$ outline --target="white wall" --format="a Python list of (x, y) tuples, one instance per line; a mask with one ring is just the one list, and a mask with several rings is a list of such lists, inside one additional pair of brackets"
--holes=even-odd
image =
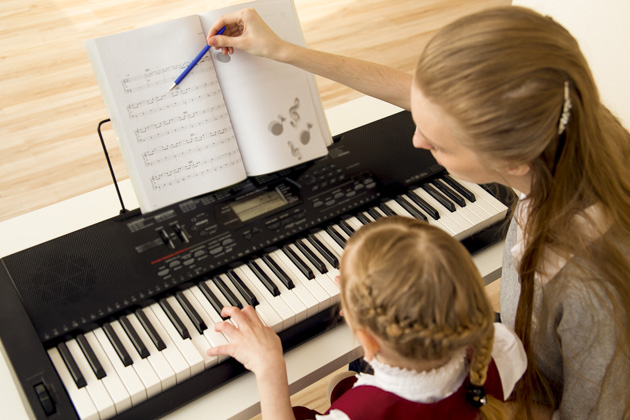
[(532, 8), (541, 13), (552, 17), (570, 31), (578, 41), (582, 50), (588, 61), (600, 91), (603, 101), (615, 115), (621, 119), (626, 128), (630, 129), (630, 0), (513, 0), (513, 4)]

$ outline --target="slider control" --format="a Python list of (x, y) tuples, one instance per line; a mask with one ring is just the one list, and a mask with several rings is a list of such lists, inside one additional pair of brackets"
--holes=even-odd
[(188, 243), (189, 241), (188, 235), (178, 223), (177, 223), (173, 225), (172, 224), (173, 229), (182, 242)]
[(160, 229), (158, 232), (159, 235), (162, 240), (169, 248), (174, 249), (175, 247), (174, 243), (173, 242), (170, 238), (168, 234), (164, 229)]

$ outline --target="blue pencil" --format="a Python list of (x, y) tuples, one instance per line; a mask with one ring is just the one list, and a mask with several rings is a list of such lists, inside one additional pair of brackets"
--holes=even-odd
[[(206, 44), (204, 48), (201, 51), (186, 68), (178, 77), (173, 84), (169, 89), (169, 91), (178, 85), (203, 57), (209, 50), (210, 46)], [(222, 35), (226, 29), (225, 26), (218, 31), (216, 35)]]

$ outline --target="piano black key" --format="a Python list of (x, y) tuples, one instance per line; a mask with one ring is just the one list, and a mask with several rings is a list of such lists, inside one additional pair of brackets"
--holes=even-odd
[(466, 203), (463, 197), (462, 197), (454, 191), (442, 181), (438, 179), (434, 179), (433, 183), (437, 188), (449, 198), (461, 207), (465, 207)]
[(404, 197), (398, 197), (394, 200), (402, 207), (414, 217), (421, 220), (428, 221), (427, 217), (415, 207), (408, 202)]
[(294, 288), (295, 286), (292, 280), (273, 259), (270, 255), (266, 254), (262, 256), (262, 259), (272, 271), (278, 278), (286, 288), (290, 290)]
[(295, 253), (291, 248), (285, 245), (282, 249), (283, 253), (293, 262), (307, 279), (311, 280), (315, 278), (315, 277), (312, 271)]
[(138, 319), (148, 335), (155, 346), (159, 351), (166, 349), (166, 345), (160, 336), (145, 314), (142, 309), (137, 309), (135, 313)]
[(413, 191), (408, 191), (407, 195), (412, 201), (420, 207), (435, 220), (438, 220), (440, 217), (438, 210), (433, 207), (422, 198)]
[(203, 331), (207, 329), (207, 327), (205, 323), (197, 312), (188, 300), (181, 291), (177, 291), (175, 295), (176, 299), (182, 307), (184, 311), (192, 323), (199, 333), (199, 334), (203, 334)]
[(220, 277), (214, 276), (212, 280), (217, 287), (232, 306), (239, 307), (237, 308), (242, 309), (242, 304), (238, 298), (234, 294), (230, 288), (226, 285)]
[(147, 358), (150, 354), (148, 350), (129, 321), (126, 316), (122, 315), (119, 319), (120, 324), (132, 343), (134, 347), (142, 359)]
[(445, 174), (442, 178), (444, 181), (469, 201), (471, 202), (475, 202), (476, 198), (473, 192), (469, 190), (450, 176), (450, 175)]
[(377, 220), (383, 217), (381, 213), (374, 208), (372, 207), (368, 209), (367, 208), (367, 213), (375, 220)]
[(258, 301), (254, 294), (247, 287), (236, 273), (231, 269), (226, 272), (226, 274), (235, 287), (244, 299), (248, 305), (254, 306), (258, 305)]
[(377, 208), (381, 210), (384, 214), (388, 216), (393, 216), (397, 214), (388, 206), (384, 203), (381, 203), (377, 205)]
[(171, 306), (168, 302), (166, 298), (162, 298), (159, 300), (159, 304), (179, 334), (183, 339), (187, 339), (191, 337), (188, 330), (177, 315)]
[(125, 348), (117, 335), (109, 323), (105, 323), (103, 326), (103, 329), (114, 349), (118, 355), (124, 366), (129, 366), (133, 364), (133, 362), (129, 354)]
[(350, 237), (354, 232), (354, 230), (346, 221), (342, 220), (338, 222), (338, 224), (341, 229)]
[(272, 295), (273, 296), (279, 296), (280, 293), (276, 285), (258, 265), (256, 262), (251, 261), (246, 264), (256, 276), (259, 280)]
[(346, 241), (344, 237), (333, 227), (335, 226), (329, 226), (325, 228), (326, 231), (341, 248), (344, 248), (345, 246)]
[(327, 260), (329, 264), (335, 268), (339, 268), (339, 261), (337, 257), (318, 239), (312, 234), (307, 236), (307, 239), (312, 246)]
[(205, 297), (214, 309), (221, 317), (224, 321), (229, 318), (222, 315), (221, 314), (223, 306), (222, 302), (218, 298), (212, 291), (204, 281), (199, 283), (199, 287)]
[[(359, 221), (365, 225), (371, 222), (363, 213), (364, 212), (360, 212), (355, 215)], [(336, 268), (338, 268), (337, 266)]]
[(328, 271), (324, 263), (315, 255), (313, 253), (309, 248), (302, 243), (302, 240), (296, 240), (295, 245), (298, 249), (308, 260), (320, 273), (324, 274)]
[(77, 386), (77, 388), (81, 388), (86, 387), (87, 383), (76, 362), (70, 352), (65, 343), (60, 343), (57, 348), (73, 379)]
[(451, 212), (455, 212), (456, 210), (455, 205), (447, 198), (430, 185), (425, 184), (421, 187), (436, 200), (443, 206)]
[(84, 355), (95, 375), (99, 380), (107, 376), (107, 375), (95, 353), (83, 334), (79, 334), (76, 338), (76, 340)]

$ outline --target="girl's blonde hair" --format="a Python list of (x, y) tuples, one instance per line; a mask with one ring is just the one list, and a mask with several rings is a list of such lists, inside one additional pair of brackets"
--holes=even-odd
[[(467, 250), (456, 240), (440, 229), (418, 220), (395, 216), (380, 219), (359, 229), (348, 241), (340, 264), (341, 298), (344, 310), (355, 325), (369, 330), (402, 358), (410, 362), (441, 360), (464, 348), (473, 347), (469, 382), (480, 387), (485, 383), (494, 339), (494, 312), (485, 294), (483, 281)], [(494, 419), (502, 404), (491, 397), (482, 412)]]
[[(534, 339), (532, 319), (535, 274), (543, 269), (543, 257), (549, 249), (566, 258), (577, 256), (571, 263), (585, 262), (580, 268), (591, 285), (593, 295), (612, 303), (610, 317), (618, 332), (615, 358), (628, 358), (630, 314), (630, 262), (623, 250), (630, 236), (630, 171), (627, 163), (630, 156), (630, 134), (601, 102), (593, 77), (576, 41), (565, 29), (550, 18), (521, 7), (506, 7), (486, 10), (460, 19), (440, 30), (423, 51), (415, 71), (415, 84), (425, 96), (456, 121), (461, 131), (461, 142), (489, 162), (530, 166), (532, 177), (531, 191), (527, 198), (529, 210), (525, 232), (526, 248), (518, 269), (521, 285), (515, 328), (525, 346), (528, 356), (528, 372), (517, 393), (527, 411), (534, 394), (543, 392), (553, 406), (557, 404), (546, 379), (538, 371), (533, 355)], [(595, 242), (575, 225), (576, 216), (581, 215), (593, 226), (598, 223), (583, 212), (593, 204), (601, 205), (604, 225), (612, 227)], [(571, 106), (564, 119), (566, 126), (560, 124), (565, 106), (565, 84)]]

